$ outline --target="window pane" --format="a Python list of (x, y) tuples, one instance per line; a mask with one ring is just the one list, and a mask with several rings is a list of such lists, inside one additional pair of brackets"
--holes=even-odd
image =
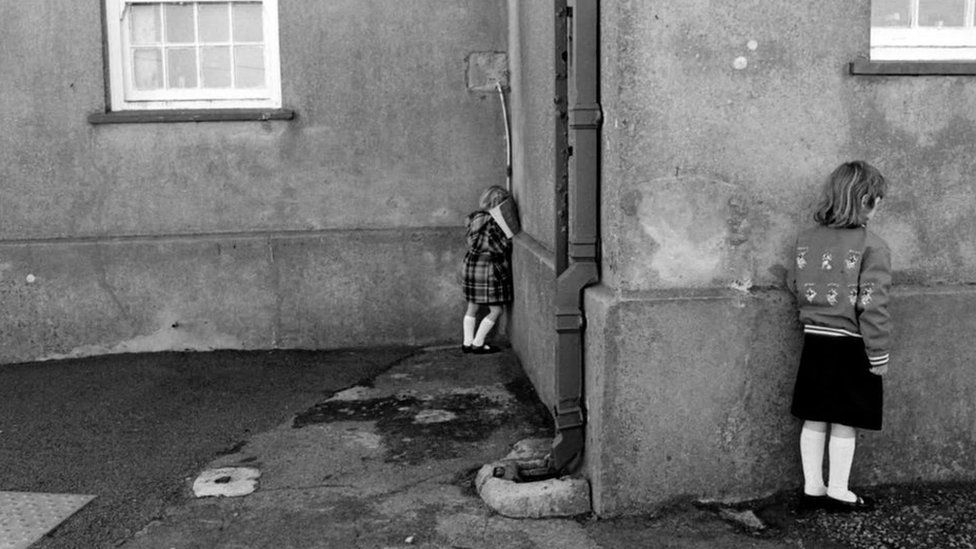
[(191, 4), (165, 4), (164, 9), (165, 15), (166, 41), (170, 43), (191, 43), (195, 41), (194, 22), (194, 6)]
[(262, 8), (260, 4), (244, 3), (233, 3), (233, 29), (235, 42), (259, 42), (263, 40)]
[(202, 86), (206, 88), (223, 88), (231, 86), (231, 74), (230, 47), (217, 46), (215, 47), (201, 47), (201, 53), (202, 75)]
[(240, 46), (235, 48), (235, 70), (236, 88), (264, 87), (265, 83), (263, 51), (263, 47), (259, 46)]
[(197, 81), (196, 58), (195, 49), (191, 48), (169, 48), (167, 52), (168, 87), (173, 88), (193, 88), (197, 87)]
[(201, 42), (225, 42), (229, 41), (229, 4), (199, 4), (199, 34)]
[(965, 22), (965, 0), (919, 0), (919, 25), (933, 27), (957, 27), (964, 26)]
[(153, 5), (135, 4), (130, 7), (130, 25), (131, 40), (132, 44), (152, 44), (160, 42), (160, 34), (159, 6)]
[(161, 50), (154, 48), (139, 48), (133, 50), (133, 84), (137, 90), (150, 90), (162, 88), (162, 59)]
[(871, 0), (872, 15), (872, 19), (871, 23), (872, 27), (906, 27), (910, 26), (911, 12), (911, 0)]

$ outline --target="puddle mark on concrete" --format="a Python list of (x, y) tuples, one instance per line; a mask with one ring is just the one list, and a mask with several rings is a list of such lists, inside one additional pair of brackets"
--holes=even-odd
[(417, 463), (425, 459), (448, 459), (460, 456), (463, 444), (486, 439), (513, 416), (509, 408), (499, 406), (496, 400), (477, 394), (449, 394), (432, 397), (405, 395), (360, 400), (328, 401), (317, 404), (294, 418), (292, 428), (301, 428), (309, 425), (342, 421), (374, 421), (376, 433), (381, 436), (386, 453), (385, 460), (389, 462)]
[(519, 405), (525, 410), (531, 410), (531, 413), (522, 412), (521, 416), (528, 425), (539, 429), (545, 431), (551, 427), (552, 417), (548, 408), (539, 398), (534, 387), (529, 379), (525, 377), (518, 377), (504, 384), (505, 388), (514, 395)]
[[(415, 407), (419, 410), (419, 400), (412, 397), (390, 397), (355, 400), (332, 400), (317, 404), (308, 410), (297, 415), (293, 421), (293, 428), (300, 428), (308, 425), (326, 423), (338, 421), (375, 421), (407, 413)], [(404, 411), (399, 410), (402, 406)]]
[(235, 454), (239, 453), (244, 447), (247, 443), (247, 441), (240, 441), (230, 447), (216, 452), (216, 456), (223, 456)]
[(413, 422), (421, 424), (440, 423), (453, 420), (457, 418), (455, 413), (445, 410), (424, 410), (415, 415)]
[(335, 393), (329, 398), (329, 401), (355, 401), (362, 400), (369, 396), (374, 390), (373, 388), (362, 385), (357, 385)]

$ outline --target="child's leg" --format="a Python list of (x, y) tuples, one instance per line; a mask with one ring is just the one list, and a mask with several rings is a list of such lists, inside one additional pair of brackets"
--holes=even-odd
[(480, 307), (477, 303), (468, 302), (466, 312), (463, 321), (463, 346), (471, 346), (475, 336), (476, 322), (476, 317)]
[(839, 424), (832, 424), (829, 445), (829, 481), (827, 491), (827, 495), (835, 499), (850, 502), (857, 502), (857, 496), (848, 489), (849, 476), (852, 465), (855, 448), (855, 428)]
[(823, 479), (823, 463), (827, 426), (826, 422), (805, 421), (800, 434), (800, 445), (801, 459), (804, 476), (804, 493), (813, 496), (823, 496), (828, 492)]
[(473, 346), (478, 347), (484, 345), (484, 341), (488, 334), (494, 326), (503, 309), (501, 305), (489, 305), (489, 313), (481, 322), (472, 343)]

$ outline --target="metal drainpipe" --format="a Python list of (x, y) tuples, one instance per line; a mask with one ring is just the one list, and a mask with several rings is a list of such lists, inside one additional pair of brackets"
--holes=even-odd
[[(557, 0), (557, 12), (562, 2), (564, 9), (556, 18), (556, 90), (558, 107), (556, 149), (557, 177), (556, 316), (555, 320), (557, 335), (555, 374), (556, 401), (554, 413), (556, 433), (550, 457), (550, 468), (562, 474), (572, 472), (580, 464), (585, 440), (585, 412), (583, 404), (583, 335), (585, 324), (582, 300), (584, 288), (599, 281), (598, 256), (598, 236), (601, 108), (599, 102), (599, 0)], [(560, 70), (565, 70), (562, 81), (568, 102), (560, 104)], [(568, 135), (566, 141), (560, 141), (560, 128), (565, 128), (565, 115), (568, 114)], [(559, 164), (565, 161), (568, 168), (560, 169)], [(560, 25), (569, 31), (560, 32)], [(560, 145), (568, 147), (564, 153)]]

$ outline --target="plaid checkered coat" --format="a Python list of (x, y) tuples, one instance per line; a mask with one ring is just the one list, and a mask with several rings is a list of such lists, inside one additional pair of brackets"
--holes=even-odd
[(510, 256), (511, 252), (511, 242), (487, 212), (478, 210), (468, 216), (466, 241), (468, 248), (463, 260), (462, 269), (462, 287), (466, 301), (481, 304), (499, 304), (513, 301), (513, 286)]

